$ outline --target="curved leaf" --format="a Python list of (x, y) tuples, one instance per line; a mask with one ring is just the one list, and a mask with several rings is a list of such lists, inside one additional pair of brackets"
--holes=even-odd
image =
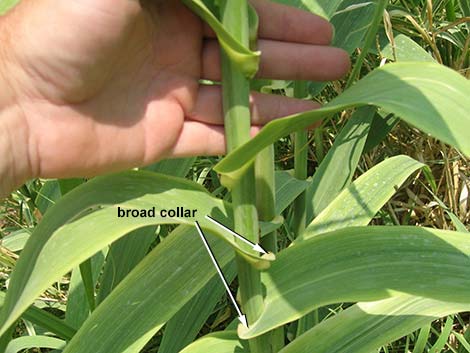
[(334, 13), (338, 7), (339, 7), (343, 0), (274, 0), (275, 2), (282, 3), (287, 5), (296, 7), (301, 9), (306, 10), (326, 18), (329, 19)]
[[(139, 352), (150, 338), (171, 318), (179, 315), (178, 311), (203, 287), (212, 280), (220, 281), (194, 228), (185, 226), (180, 226), (142, 261), (119, 285), (96, 310), (77, 334), (67, 349), (67, 353), (119, 353), (123, 352), (130, 353)], [(223, 267), (234, 259), (234, 251), (219, 239), (214, 237), (208, 239), (219, 263)], [(282, 178), (283, 182), (278, 185), (277, 195), (283, 194), (286, 188), (300, 189), (287, 178)], [(267, 227), (261, 233), (267, 233), (272, 230)], [(224, 272), (226, 276), (230, 278), (230, 272)], [(100, 341), (100, 347), (96, 347), (96, 341)], [(122, 316), (123, 311), (130, 314)], [(287, 200), (282, 205), (287, 206)], [(122, 335), (124, 329), (126, 334)]]
[(0, 15), (2, 15), (15, 6), (19, 1), (20, 0), (3, 0), (1, 1), (0, 2)]
[[(194, 227), (180, 226), (175, 229), (165, 240), (154, 249), (136, 266), (95, 310), (69, 343), (64, 353), (138, 353), (156, 332), (217, 274)], [(218, 238), (212, 237), (208, 239), (220, 265), (224, 268), (234, 257), (234, 251)]]
[(182, 0), (182, 2), (205, 21), (215, 32), (221, 46), (230, 58), (232, 62), (234, 62), (247, 77), (252, 78), (258, 70), (259, 62), (261, 53), (259, 51), (254, 52), (245, 47), (239, 42), (228, 32), (227, 32), (222, 24), (207, 7), (201, 0)]
[(348, 228), (320, 235), (299, 243), (279, 253), (278, 258), (267, 272), (262, 273), (262, 280), (266, 288), (265, 308), (259, 319), (247, 329), (240, 332), (241, 338), (249, 338), (259, 335), (285, 323), (292, 321), (320, 306), (340, 302), (372, 301), (395, 296), (399, 293), (405, 293), (440, 300), (470, 304), (470, 238), (464, 233), (414, 227), (375, 227)]
[[(26, 310), (22, 316), (25, 319), (36, 325), (37, 325), (62, 338), (67, 340), (71, 339), (76, 332), (76, 330), (70, 326), (63, 320), (52, 314), (33, 305)], [(5, 292), (0, 292), (0, 306), (3, 306), (5, 296)]]
[[(166, 323), (162, 341), (159, 347), (159, 353), (169, 353), (178, 352), (196, 338), (198, 333), (212, 312), (225, 290), (221, 282), (219, 277), (213, 277), (210, 282)], [(305, 190), (309, 183), (295, 178), (286, 171), (277, 171), (275, 174), (276, 196), (276, 207), (275, 214), (280, 215), (295, 199), (299, 194)], [(231, 283), (236, 274), (236, 267), (234, 262), (232, 262), (222, 270), (229, 283)]]
[(338, 195), (310, 224), (296, 241), (304, 240), (312, 237), (318, 234), (329, 232), (343, 228), (354, 226), (360, 226), (367, 225), (388, 200), (395, 194), (397, 188), (414, 172), (425, 165), (409, 157), (403, 155), (399, 155), (388, 159), (374, 167), (362, 175)]
[(470, 102), (468, 98), (470, 94), (470, 82), (456, 72), (441, 65), (430, 63), (407, 63), (389, 64), (375, 70), (328, 104), (318, 110), (294, 115), (273, 121), (266, 125), (257, 136), (225, 157), (214, 169), (225, 176), (225, 183), (229, 185), (239, 178), (243, 171), (244, 167), (252, 161), (257, 153), (280, 138), (296, 131), (304, 129), (321, 119), (348, 108), (366, 105), (375, 105), (394, 113), (407, 122), (443, 141), (458, 148), (466, 155), (470, 155), (470, 140), (467, 135), (470, 128)]
[(289, 207), (292, 202), (303, 192), (305, 191), (310, 184), (309, 182), (304, 180), (300, 180), (292, 176), (289, 171), (275, 171), (275, 179), (276, 193), (275, 198), (276, 202), (275, 209), (275, 215), (281, 215), (283, 211)]
[[(205, 219), (205, 215), (209, 214), (231, 226), (230, 216), (231, 210), (224, 202), (213, 197), (197, 184), (186, 180), (142, 171), (131, 171), (111, 176), (97, 178), (75, 189), (63, 197), (55, 206), (51, 208), (37, 227), (26, 245), (11, 276), (10, 284), (0, 318), (1, 332), (7, 329), (36, 298), (55, 280), (109, 244), (133, 230), (149, 225), (182, 223), (191, 225), (196, 220), (213, 234), (222, 234), (220, 229)], [(144, 218), (117, 218), (117, 206), (127, 209), (142, 209), (157, 208), (156, 217)], [(160, 209), (174, 209), (183, 206), (189, 209), (197, 209), (196, 218), (163, 218), (158, 215)], [(240, 251), (242, 256), (260, 266), (266, 266), (266, 260), (258, 260), (253, 250), (243, 250), (234, 240), (232, 236), (225, 234), (222, 238)], [(91, 213), (83, 213), (92, 209), (98, 209)], [(262, 257), (269, 260), (273, 257)]]
[(24, 336), (15, 339), (10, 342), (5, 351), (5, 353), (17, 353), (22, 351), (26, 349), (35, 348), (64, 349), (66, 342), (62, 340), (56, 338), (44, 336)]
[[(193, 342), (211, 314), (225, 292), (225, 288), (221, 282), (219, 277), (213, 277), (201, 291), (195, 296), (170, 319), (166, 324), (162, 340), (160, 344), (158, 353), (170, 353), (179, 352), (185, 347)], [(227, 281), (231, 283), (236, 276), (236, 263), (233, 261), (222, 270)]]
[(298, 338), (278, 353), (341, 353), (345, 352), (354, 353), (369, 353), (412, 332), (437, 319), (451, 314), (470, 310), (470, 303), (453, 303), (418, 297), (404, 295), (375, 302), (356, 304), (335, 316), (321, 323)]
[[(336, 137), (333, 145), (314, 173), (313, 178), (306, 192), (307, 208), (307, 213), (306, 218), (307, 224), (330, 204), (340, 192), (350, 184), (356, 170), (366, 142), (370, 132), (372, 122), (377, 110), (373, 107), (364, 107), (359, 109), (352, 115)], [(335, 176), (333, 179), (331, 175)]]
[(207, 335), (196, 341), (179, 352), (182, 353), (205, 353), (209, 352), (226, 353), (247, 353), (249, 352), (248, 348), (244, 348), (238, 337), (236, 331), (224, 331), (211, 334)]
[[(411, 38), (403, 34), (398, 34), (395, 38), (395, 43), (394, 47), (388, 40), (381, 52), (382, 56), (391, 60), (402, 61), (415, 61), (432, 62), (436, 62), (434, 58), (430, 54)], [(395, 51), (396, 58), (393, 56)]]

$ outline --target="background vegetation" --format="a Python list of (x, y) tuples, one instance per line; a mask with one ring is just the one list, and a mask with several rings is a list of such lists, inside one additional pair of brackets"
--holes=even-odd
[[(420, 61), (441, 63), (465, 77), (470, 79), (470, 2), (466, 0), (394, 0), (390, 2), (371, 46), (364, 49), (364, 41), (373, 19), (374, 2), (352, 0), (334, 1), (285, 0), (279, 1), (313, 11), (331, 19), (336, 29), (335, 44), (349, 51), (354, 62), (362, 55), (364, 59), (357, 76), (363, 77), (386, 62)], [(461, 152), (433, 138), (385, 111), (373, 112), (374, 121), (373, 132), (363, 141), (365, 149), (351, 175), (355, 179), (389, 157), (405, 154), (430, 167), (408, 178), (373, 218), (372, 225), (412, 225), (466, 232), (470, 218), (470, 173), (469, 160)], [(55, 341), (51, 337), (70, 338), (86, 319), (90, 313), (143, 258), (149, 251), (159, 246), (175, 227), (171, 225), (160, 225), (135, 231), (118, 241), (110, 248), (98, 253), (87, 263), (67, 274), (48, 288), (14, 327), (13, 337), (36, 337), (28, 347), (54, 347)], [(10, 275), (28, 238), (49, 209), (68, 192), (84, 182), (84, 180), (31, 180), (0, 203), (0, 246), (1, 282), (0, 303), (9, 284)], [(179, 313), (149, 340), (142, 352), (177, 352), (198, 337), (230, 328), (237, 316), (218, 281), (210, 282), (211, 301), (214, 305), (197, 314), (200, 319), (189, 329), (180, 327), (186, 312)], [(418, 330), (382, 346), (378, 352), (470, 352), (469, 314), (465, 312), (437, 319)], [(177, 161), (167, 161), (145, 168), (152, 171), (184, 177), (205, 187), (214, 196), (227, 200), (231, 197), (212, 168), (222, 159), (218, 157), (201, 157)], [(325, 103), (342, 93), (348, 84), (348, 76), (345, 80), (323, 84), (313, 82), (253, 81), (253, 88), (263, 91), (315, 100)], [(312, 176), (352, 117), (354, 111), (346, 110), (323, 123), (321, 127), (308, 133), (308, 143), (305, 148), (308, 158), (308, 177)], [(285, 338), (288, 342), (307, 329), (344, 311), (352, 303), (340, 303), (321, 307), (307, 320), (294, 321), (285, 327)], [(279, 248), (285, 248), (295, 237), (294, 206), (288, 206), (303, 189), (302, 182), (295, 183), (289, 178), (289, 196), (285, 199), (284, 222), (278, 231)], [(294, 169), (294, 136), (281, 138), (275, 145), (275, 165), (279, 172)], [(108, 272), (116, 270), (109, 262), (127, 259), (111, 277)], [(48, 352), (54, 349), (32, 348), (15, 350), (25, 352)], [(225, 266), (227, 278), (234, 279), (235, 268)], [(9, 1), (0, 1), (0, 10), (6, 10)], [(333, 177), (343, 172), (338, 169), (330, 172)], [(135, 246), (135, 238), (139, 239), (140, 246)], [(187, 304), (197, 306), (197, 300)], [(232, 290), (238, 287), (235, 279)], [(443, 280), (438, 286), (446, 286)], [(55, 317), (65, 321), (56, 322)]]

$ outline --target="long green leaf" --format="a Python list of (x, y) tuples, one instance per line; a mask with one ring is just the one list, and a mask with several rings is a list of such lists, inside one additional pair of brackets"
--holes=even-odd
[(168, 159), (160, 161), (147, 167), (143, 168), (143, 170), (146, 170), (161, 174), (164, 174), (169, 176), (184, 177), (187, 175), (197, 158), (193, 157), (189, 158), (184, 158)]
[[(149, 253), (97, 308), (69, 343), (64, 353), (137, 353), (143, 348), (148, 340), (200, 290), (213, 278), (217, 275), (204, 247), (200, 240), (194, 227), (180, 226), (173, 231), (165, 240)], [(234, 257), (234, 252), (224, 241), (215, 237), (207, 237), (219, 263), (224, 268)]]
[(198, 340), (181, 351), (180, 353), (206, 353), (210, 352), (225, 353), (249, 353), (248, 347), (244, 347), (242, 343), (239, 339), (237, 335), (236, 331), (223, 331), (204, 336), (204, 337)]
[(18, 353), (26, 349), (35, 348), (63, 349), (65, 346), (65, 341), (56, 338), (44, 336), (25, 336), (14, 339), (10, 342), (6, 349), (5, 353)]
[(335, 29), (335, 35), (333, 41), (333, 45), (341, 48), (345, 50), (350, 54), (359, 47), (361, 47), (365, 36), (371, 24), (376, 4), (374, 3), (376, 2), (364, 1), (358, 4), (358, 0), (343, 0), (337, 12), (332, 18), (331, 21)]
[[(165, 327), (164, 334), (158, 353), (171, 353), (178, 352), (192, 342), (196, 337), (199, 331), (207, 320), (210, 315), (213, 311), (214, 307), (225, 292), (225, 288), (221, 282), (219, 277), (213, 277), (201, 291), (169, 320)], [(230, 284), (236, 276), (236, 265), (233, 261), (223, 269), (224, 276)]]
[(266, 288), (265, 310), (259, 319), (251, 325), (249, 330), (242, 330), (241, 337), (247, 338), (259, 335), (283, 324), (294, 320), (320, 306), (340, 302), (351, 302), (379, 300), (405, 293), (440, 300), (470, 304), (470, 238), (464, 233), (414, 227), (375, 227), (348, 228), (320, 235), (290, 247), (278, 254), (278, 258), (268, 270), (262, 274), (262, 280)]
[[(364, 107), (356, 111), (344, 127), (336, 138), (332, 147), (314, 174), (312, 182), (307, 191), (307, 225), (315, 217), (346, 187), (350, 184), (354, 174), (368, 136), (375, 110), (373, 107)], [(331, 175), (335, 176), (333, 179)]]
[(280, 215), (297, 197), (300, 194), (311, 184), (306, 181), (297, 179), (292, 176), (289, 172), (285, 171), (275, 171), (276, 198), (276, 202), (275, 209), (276, 215)]
[(78, 329), (88, 317), (90, 312), (89, 303), (89, 296), (94, 293), (94, 289), (98, 280), (100, 274), (105, 260), (105, 255), (103, 252), (99, 252), (86, 261), (90, 262), (91, 268), (91, 276), (88, 290), (92, 291), (87, 295), (87, 290), (82, 279), (82, 273), (78, 267), (73, 270), (72, 273), (68, 290), (69, 290), (65, 316), (65, 322), (72, 327)]
[[(71, 327), (65, 322), (56, 316), (46, 311), (34, 306), (30, 306), (24, 313), (22, 316), (25, 319), (35, 324), (64, 339), (69, 340), (72, 338), (76, 331), (75, 329)], [(5, 292), (0, 292), (0, 307), (3, 306), (5, 296)]]
[[(468, 304), (445, 302), (418, 297), (404, 295), (375, 302), (359, 303), (332, 318), (325, 321), (292, 343), (282, 353), (301, 352), (335, 352), (368, 353), (397, 339), (419, 328), (423, 327), (419, 335), (413, 353), (422, 353), (428, 337), (431, 322), (443, 316), (463, 311), (468, 310)], [(395, 158), (395, 162), (400, 162), (399, 158)], [(335, 336), (335, 341), (329, 338)], [(461, 232), (468, 232), (464, 228)], [(397, 169), (401, 164), (396, 164)], [(407, 160), (405, 164), (411, 164)], [(375, 193), (375, 189), (370, 192)]]
[[(330, 19), (335, 31), (332, 45), (343, 49), (351, 55), (357, 48), (361, 47), (366, 33), (371, 23), (373, 16), (375, 7), (373, 2), (367, 1), (358, 5), (356, 0), (343, 0), (340, 5), (336, 14)], [(309, 82), (309, 91), (314, 96), (320, 93), (327, 84), (326, 82)]]
[(21, 229), (10, 234), (1, 239), (1, 246), (6, 247), (9, 251), (13, 252), (17, 252), (21, 251), (24, 247), (31, 234), (31, 233), (28, 229), (22, 230), (24, 229)]
[[(100, 286), (97, 296), (98, 305), (144, 257), (147, 254), (152, 243), (155, 239), (156, 227), (145, 227), (134, 231), (113, 243), (109, 249), (100, 282)], [(188, 173), (197, 158), (193, 157), (191, 158), (183, 158), (162, 160), (142, 169), (170, 176), (185, 177)]]
[(395, 60), (394, 52), (396, 56), (396, 61), (414, 61), (431, 62), (435, 62), (435, 59), (425, 50), (417, 43), (409, 37), (402, 34), (400, 34), (395, 37), (395, 46), (393, 47), (391, 43), (387, 43), (387, 44), (382, 50), (382, 55), (387, 58), (391, 60)]
[(111, 246), (106, 257), (106, 261), (101, 278), (99, 291), (97, 297), (97, 304), (101, 303), (106, 297), (144, 257), (148, 252), (151, 245), (155, 238), (155, 232), (156, 230), (154, 226), (136, 229), (114, 243)]
[(468, 97), (470, 93), (470, 82), (452, 70), (440, 65), (432, 63), (412, 63), (406, 62), (386, 65), (375, 70), (321, 109), (314, 111), (298, 114), (274, 121), (265, 126), (257, 136), (225, 157), (214, 169), (220, 173), (224, 174), (227, 185), (239, 178), (243, 170), (254, 158), (257, 153), (278, 139), (295, 131), (307, 128), (313, 123), (334, 113), (354, 106), (375, 105), (394, 113), (409, 123), (430, 134), (460, 149), (464, 153), (470, 156), (470, 140), (467, 133), (470, 129), (470, 101)]
[(368, 353), (375, 351), (382, 346), (394, 341), (439, 318), (451, 314), (468, 310), (470, 306), (469, 304), (447, 302), (405, 295), (369, 303), (358, 303), (335, 316), (323, 322), (295, 340), (279, 353), (321, 353), (325, 352), (332, 353)]
[(307, 10), (328, 19), (332, 16), (343, 0), (275, 0), (275, 2), (282, 3), (287, 5), (296, 7), (300, 9)]
[[(230, 224), (229, 218), (230, 210), (222, 201), (214, 198), (198, 185), (183, 179), (173, 178), (149, 172), (131, 171), (112, 176), (97, 178), (75, 189), (63, 197), (54, 207), (50, 209), (29, 240), (12, 274), (9, 288), (0, 319), (2, 332), (8, 328), (34, 300), (41, 293), (55, 280), (106, 246), (134, 229), (160, 223), (181, 223), (192, 224), (196, 219), (208, 230), (214, 230), (214, 234), (221, 234), (219, 229), (203, 217), (208, 214)], [(154, 206), (157, 210), (184, 206), (189, 209), (197, 209), (196, 218), (117, 218), (117, 205), (124, 208), (148, 209)], [(222, 237), (232, 246), (235, 246), (242, 255), (251, 260), (256, 259), (256, 255), (250, 255), (253, 251), (240, 250), (233, 237), (226, 234)], [(102, 205), (97, 211), (80, 217), (83, 211)], [(267, 261), (261, 260), (260, 265)]]
[[(206, 286), (168, 321), (165, 327), (163, 338), (159, 348), (159, 353), (172, 353), (177, 352), (188, 344), (193, 341), (202, 326), (207, 320), (217, 302), (225, 291), (218, 277), (213, 277)], [(308, 182), (299, 180), (295, 178), (286, 171), (279, 171), (275, 173), (276, 197), (276, 215), (280, 215), (292, 202), (309, 184)], [(230, 283), (235, 276), (235, 267), (233, 262), (222, 271)]]
[(427, 324), (420, 328), (419, 333), (414, 346), (413, 353), (423, 353), (425, 350), (431, 328), (431, 323), (427, 323)]
[(368, 153), (374, 148), (381, 143), (397, 124), (399, 120), (397, 117), (392, 114), (384, 115), (376, 114), (372, 122), (372, 124), (366, 143), (364, 147), (364, 153)]
[(437, 340), (430, 349), (429, 352), (432, 353), (438, 353), (442, 352), (448, 341), (448, 340), (453, 328), (454, 318), (453, 316), (449, 316), (446, 320), (445, 324), (439, 337)]
[(374, 167), (365, 173), (340, 193), (314, 220), (305, 230), (305, 231), (298, 240), (302, 240), (310, 238), (318, 234), (353, 226), (360, 226), (367, 225), (376, 214), (383, 206), (395, 193), (397, 188), (414, 172), (418, 169), (424, 167), (423, 164), (409, 157), (403, 155), (399, 155), (388, 159)]
[(460, 7), (465, 17), (466, 16), (470, 16), (470, 0), (458, 0)]
[[(131, 272), (97, 309), (81, 329), (70, 348), (70, 352), (87, 353), (103, 353), (138, 352), (152, 335), (170, 318), (174, 316), (207, 282), (215, 277), (215, 271), (210, 263), (206, 253), (201, 256), (200, 252), (203, 248), (193, 228), (179, 227), (163, 242), (158, 246)], [(233, 252), (226, 244), (218, 239), (212, 239), (212, 247), (221, 266), (225, 266), (230, 261), (234, 259)], [(96, 347), (96, 340), (100, 340), (100, 352)], [(122, 310), (133, 313), (123, 317)], [(122, 335), (121, 328), (125, 328), (127, 335)], [(176, 277), (167, 278), (169, 272)], [(199, 258), (194, 259), (189, 254), (193, 254)], [(266, 234), (271, 229), (265, 228)], [(230, 219), (226, 225), (231, 226)], [(176, 291), (172, 286), (177, 286)], [(121, 323), (117, 327), (116, 322)]]

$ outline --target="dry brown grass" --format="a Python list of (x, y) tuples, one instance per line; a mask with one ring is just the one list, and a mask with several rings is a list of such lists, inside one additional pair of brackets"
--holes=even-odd
[(395, 223), (406, 225), (414, 225), (445, 229), (455, 229), (455, 225), (451, 221), (444, 208), (439, 204), (438, 200), (442, 201), (449, 211), (455, 214), (463, 224), (468, 226), (470, 219), (470, 202), (469, 198), (470, 178), (470, 167), (469, 160), (455, 149), (448, 146), (411, 127), (405, 123), (400, 123), (392, 132), (383, 143), (371, 152), (364, 156), (362, 165), (368, 169), (375, 165), (386, 156), (405, 154), (429, 166), (436, 184), (434, 189), (422, 172), (411, 178), (399, 189), (397, 193), (388, 203), (384, 211), (389, 213)]

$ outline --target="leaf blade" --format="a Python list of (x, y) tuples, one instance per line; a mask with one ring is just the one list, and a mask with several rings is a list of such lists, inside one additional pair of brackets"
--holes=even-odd
[(291, 133), (305, 128), (325, 117), (342, 110), (356, 106), (373, 105), (381, 107), (387, 111), (395, 113), (402, 119), (437, 138), (458, 148), (466, 155), (470, 155), (470, 141), (465, 133), (470, 129), (470, 118), (467, 113), (470, 109), (470, 103), (468, 96), (470, 89), (470, 82), (452, 70), (438, 64), (406, 62), (386, 65), (375, 70), (335, 99), (320, 109), (279, 119), (266, 125), (257, 136), (228, 155), (213, 168), (225, 176), (226, 181), (233, 182), (239, 178), (247, 164), (251, 162), (257, 153), (278, 139)]
[[(368, 303), (358, 303), (335, 316), (321, 323), (284, 348), (280, 353), (319, 353), (323, 352), (338, 353), (346, 352), (355, 353), (363, 353), (375, 351), (379, 348), (412, 332), (444, 316), (463, 311), (468, 310), (469, 304), (447, 302), (411, 296), (404, 295), (387, 299)], [(335, 337), (334, 341), (330, 337)]]
[(319, 234), (353, 226), (363, 226), (368, 224), (377, 213), (396, 191), (396, 187), (400, 186), (412, 173), (425, 165), (407, 156), (401, 155), (387, 159), (362, 175), (344, 190), (308, 225), (303, 234), (299, 237), (298, 241), (305, 240)]
[[(470, 238), (464, 233), (414, 227), (392, 227), (373, 226), (348, 228), (316, 236), (282, 251), (269, 270), (262, 273), (262, 280), (266, 288), (265, 309), (257, 322), (253, 323), (249, 330), (240, 331), (240, 337), (246, 339), (266, 332), (273, 328), (296, 319), (319, 306), (335, 303), (379, 300), (405, 293), (434, 299), (468, 304), (470, 296)], [(333, 285), (341, 282), (341, 286)]]
[[(96, 178), (65, 195), (54, 207), (49, 210), (28, 241), (12, 274), (10, 285), (0, 317), (1, 330), (6, 330), (49, 284), (106, 246), (134, 229), (157, 224), (173, 224), (178, 223), (193, 224), (194, 219), (181, 217), (166, 219), (161, 217), (147, 218), (127, 218), (116, 221), (117, 204), (127, 208), (145, 209), (155, 206), (157, 210), (165, 208), (175, 208), (182, 205), (199, 211), (195, 217), (205, 229), (213, 230), (212, 234), (222, 234), (220, 229), (204, 218), (208, 214), (215, 215), (231, 225), (230, 216), (231, 210), (228, 204), (211, 196), (199, 185), (186, 180), (142, 171), (131, 171), (109, 176)], [(249, 246), (249, 250), (242, 250), (240, 254), (251, 261), (257, 257)], [(85, 216), (77, 218), (82, 212), (98, 205), (102, 205), (100, 209)], [(232, 236), (227, 234), (225, 240), (239, 249)], [(268, 262), (264, 259), (251, 263), (264, 265)]]

